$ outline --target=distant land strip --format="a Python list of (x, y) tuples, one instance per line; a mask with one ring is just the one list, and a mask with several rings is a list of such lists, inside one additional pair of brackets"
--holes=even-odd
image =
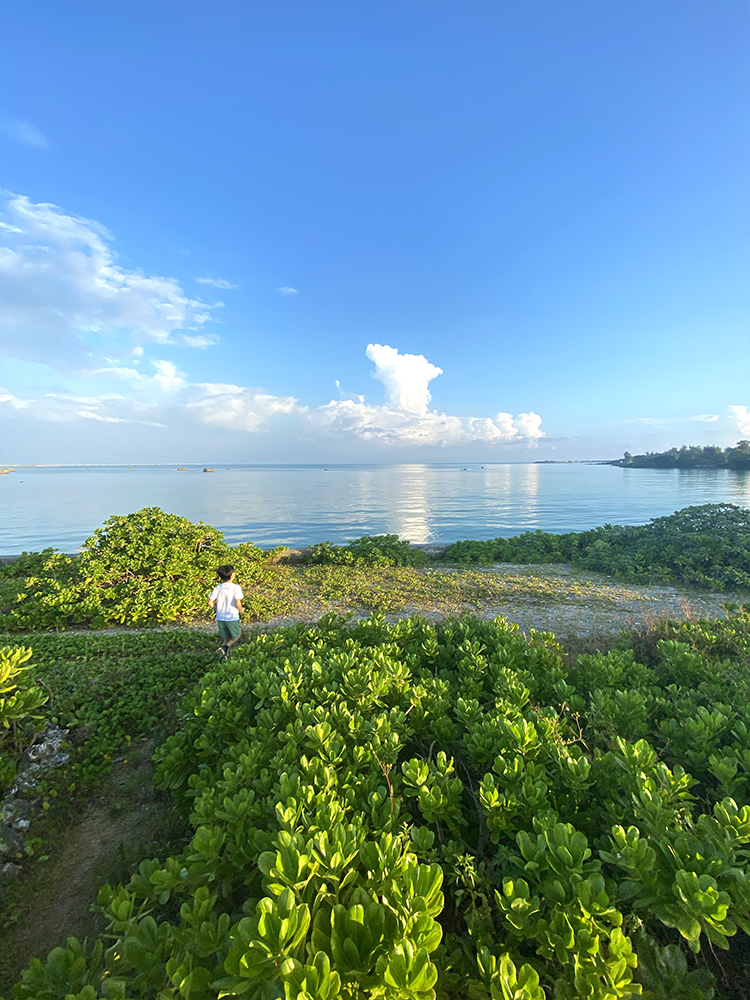
[(723, 449), (717, 446), (684, 446), (659, 453), (648, 453), (635, 456), (626, 451), (622, 459), (599, 463), (628, 468), (687, 469), (726, 469), (741, 471), (750, 469), (750, 440), (740, 440), (736, 446)]

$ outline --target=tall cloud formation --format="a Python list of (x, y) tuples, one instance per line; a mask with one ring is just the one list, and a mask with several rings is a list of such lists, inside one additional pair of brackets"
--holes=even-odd
[(382, 382), (387, 391), (389, 403), (396, 408), (411, 412), (423, 417), (427, 415), (431, 395), (428, 388), (429, 382), (441, 374), (443, 370), (433, 365), (422, 355), (401, 354), (395, 349), (387, 345), (369, 344), (366, 350), (366, 356), (375, 363), (374, 377)]
[(541, 417), (533, 412), (520, 414), (516, 417), (501, 411), (493, 417), (460, 417), (448, 415), (429, 408), (431, 397), (428, 384), (443, 371), (421, 355), (402, 354), (389, 345), (369, 344), (365, 355), (376, 364), (373, 377), (382, 382), (386, 389), (387, 404), (378, 406), (368, 404), (361, 398), (333, 401), (310, 412), (308, 419), (324, 432), (352, 434), (364, 441), (379, 443), (386, 446), (415, 445), (449, 446), (475, 441), (492, 444), (522, 440), (532, 448), (544, 434), (541, 430)]
[(80, 370), (103, 353), (136, 349), (148, 344), (203, 348), (215, 342), (217, 338), (200, 330), (209, 319), (211, 307), (197, 299), (188, 298), (178, 280), (161, 276), (148, 276), (138, 270), (128, 270), (118, 265), (111, 244), (113, 237), (100, 223), (64, 213), (53, 204), (33, 203), (24, 196), (6, 195), (0, 205), (0, 346), (5, 355), (20, 359), (45, 363), (67, 371)]

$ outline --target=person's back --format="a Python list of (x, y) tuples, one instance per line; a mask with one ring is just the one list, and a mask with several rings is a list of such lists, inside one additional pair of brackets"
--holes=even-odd
[(216, 621), (224, 621), (239, 620), (239, 610), (236, 603), (237, 599), (241, 601), (243, 594), (241, 587), (232, 581), (224, 581), (215, 587), (211, 595), (214, 601)]
[(242, 612), (242, 603), (243, 593), (241, 587), (234, 582), (235, 574), (233, 566), (229, 565), (224, 565), (217, 568), (217, 574), (221, 582), (213, 590), (209, 596), (209, 604), (215, 611), (219, 637), (223, 640), (223, 644), (218, 651), (223, 659), (228, 657), (232, 647), (239, 639), (241, 635), (241, 629), (240, 616)]

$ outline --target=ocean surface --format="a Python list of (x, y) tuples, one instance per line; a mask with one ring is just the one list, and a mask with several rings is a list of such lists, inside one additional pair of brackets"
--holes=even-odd
[(9, 475), (0, 475), (0, 556), (51, 547), (74, 553), (108, 517), (152, 506), (221, 528), (230, 543), (249, 540), (262, 546), (289, 545), (296, 548), (324, 540), (341, 543), (364, 534), (393, 533), (414, 543), (448, 543), (457, 539), (503, 537), (538, 528), (555, 532), (580, 530), (608, 523), (640, 524), (690, 505), (722, 501), (750, 507), (750, 474), (719, 470), (652, 470), (581, 464), (407, 465), (265, 465), (220, 467), (208, 474), (196, 465), (179, 472), (175, 466), (109, 466), (19, 467)]

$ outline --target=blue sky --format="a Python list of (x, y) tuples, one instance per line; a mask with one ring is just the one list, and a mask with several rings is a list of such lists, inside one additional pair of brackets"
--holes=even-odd
[(159, 2), (143, 5), (9, 1), (0, 42), (0, 407), (4, 461), (521, 461), (543, 458), (598, 458), (686, 443), (730, 444), (750, 433), (749, 295), (750, 7), (739, 2), (379, 2)]

